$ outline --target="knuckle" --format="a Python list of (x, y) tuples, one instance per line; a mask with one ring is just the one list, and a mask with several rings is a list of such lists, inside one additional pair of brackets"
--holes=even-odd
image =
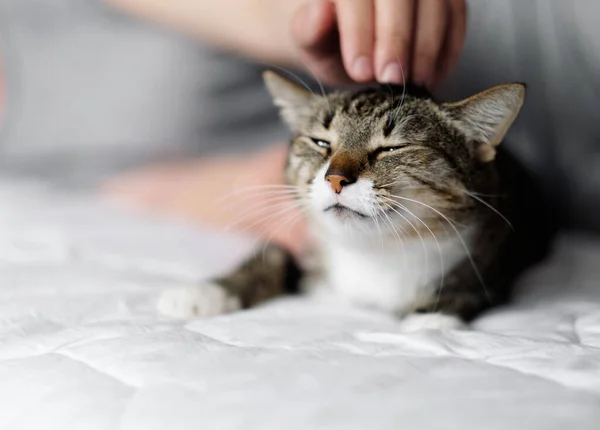
[(409, 49), (412, 42), (410, 36), (403, 32), (396, 29), (384, 29), (377, 35), (376, 42), (379, 50), (387, 53), (392, 52), (404, 55)]
[(421, 49), (414, 53), (414, 59), (415, 63), (426, 66), (434, 65), (437, 61), (437, 57), (436, 52), (431, 50)]
[(394, 47), (405, 47), (409, 45), (410, 41), (410, 37), (403, 32), (393, 29), (391, 29), (383, 33), (382, 38), (387, 46)]

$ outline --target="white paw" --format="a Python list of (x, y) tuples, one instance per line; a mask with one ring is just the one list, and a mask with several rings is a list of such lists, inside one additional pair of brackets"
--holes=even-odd
[(167, 290), (162, 293), (158, 301), (157, 307), (159, 312), (166, 316), (176, 318), (186, 318), (218, 315), (240, 309), (241, 305), (240, 300), (236, 297), (230, 296), (223, 287), (215, 283), (207, 283), (202, 285), (181, 287)]
[(410, 314), (401, 321), (401, 331), (406, 333), (424, 330), (455, 330), (466, 329), (466, 324), (456, 316), (447, 315), (439, 313), (425, 313), (421, 314)]

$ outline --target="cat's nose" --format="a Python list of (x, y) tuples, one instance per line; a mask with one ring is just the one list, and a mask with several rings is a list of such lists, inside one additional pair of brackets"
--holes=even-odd
[(337, 174), (331, 174), (324, 177), (328, 181), (333, 191), (337, 194), (341, 192), (344, 186), (348, 185), (354, 181), (343, 175)]

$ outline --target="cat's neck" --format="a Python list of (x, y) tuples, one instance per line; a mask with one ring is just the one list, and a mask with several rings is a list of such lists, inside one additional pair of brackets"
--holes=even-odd
[(343, 240), (321, 237), (320, 244), (323, 257), (323, 267), (328, 287), (351, 302), (374, 307), (401, 314), (412, 311), (415, 303), (419, 303), (421, 297), (429, 297), (433, 289), (438, 288), (444, 276), (450, 273), (456, 265), (468, 258), (468, 249), (473, 237), (473, 230), (462, 232), (460, 237), (455, 235), (437, 238), (431, 237), (421, 237), (399, 240), (395, 235), (378, 238), (372, 237), (362, 241), (357, 238), (348, 236)]

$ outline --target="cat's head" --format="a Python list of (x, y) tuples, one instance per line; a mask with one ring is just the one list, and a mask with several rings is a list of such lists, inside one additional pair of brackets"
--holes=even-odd
[(342, 233), (350, 229), (371, 233), (382, 226), (410, 231), (442, 228), (447, 219), (466, 224), (475, 220), (480, 207), (472, 196), (495, 190), (496, 182), (493, 160), (498, 146), (521, 108), (526, 88), (521, 83), (498, 86), (456, 103), (437, 103), (425, 94), (410, 88), (384, 86), (357, 91), (342, 91), (325, 95), (312, 93), (271, 72), (264, 74), (266, 84), (293, 135), (286, 173), (288, 182), (296, 186), (303, 202), (308, 207), (313, 219), (331, 231)]

